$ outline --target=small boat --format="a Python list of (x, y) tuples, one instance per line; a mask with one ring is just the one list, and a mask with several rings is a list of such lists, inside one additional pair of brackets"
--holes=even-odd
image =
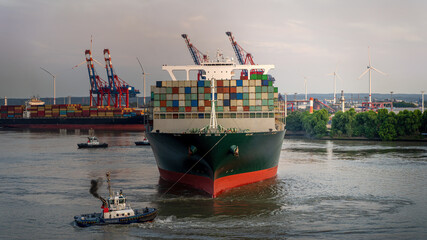
[(99, 142), (97, 138), (98, 137), (90, 136), (88, 139), (87, 143), (81, 143), (77, 144), (78, 146), (78, 148), (104, 148), (108, 147), (108, 144), (106, 143), (99, 143)]
[(138, 145), (150, 145), (150, 144), (147, 138), (143, 137), (145, 138), (141, 141), (136, 141), (135, 144)]
[[(74, 216), (74, 220), (77, 226), (84, 227), (88, 227), (94, 225), (122, 224), (139, 223), (153, 221), (156, 217), (158, 213), (157, 208), (150, 208), (146, 207), (141, 209), (132, 209), (127, 203), (126, 198), (121, 190), (113, 196), (110, 185), (110, 176), (107, 172), (107, 179), (108, 187), (110, 194), (109, 198), (107, 200), (103, 198), (96, 193), (97, 186), (94, 187), (94, 181), (97, 185), (97, 180), (92, 180), (92, 186), (90, 191), (93, 195), (101, 200), (103, 204), (102, 205), (103, 212), (99, 213), (83, 214), (82, 215)], [(91, 191), (95, 188), (95, 194)]]

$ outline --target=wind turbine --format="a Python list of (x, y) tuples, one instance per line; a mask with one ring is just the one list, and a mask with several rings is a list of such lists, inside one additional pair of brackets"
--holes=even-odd
[(145, 96), (146, 90), (145, 90), (146, 88), (146, 83), (145, 76), (150, 74), (146, 73), (145, 72), (139, 59), (137, 58), (139, 57), (136, 58), (140, 66), (142, 72), (143, 78), (143, 105), (145, 105), (145, 101), (146, 95)]
[(304, 77), (305, 92), (305, 99), (307, 102), (307, 77)]
[(41, 69), (53, 77), (53, 105), (57, 104), (56, 103), (56, 88), (55, 83), (56, 85), (55, 81), (56, 83), (56, 75), (54, 75), (45, 69), (41, 67), (40, 67)]
[(367, 70), (360, 75), (358, 79), (359, 79), (364, 76), (368, 71), (369, 73), (369, 105), (370, 107), (372, 102), (371, 97), (371, 70), (373, 70), (385, 76), (387, 75), (386, 73), (382, 72), (379, 70), (375, 68), (371, 65), (371, 60), (370, 49), (368, 46), (369, 61), (369, 65), (367, 66)]
[(337, 66), (335, 70), (333, 73), (327, 74), (330, 76), (334, 76), (334, 88), (333, 93), (334, 93), (333, 97), (334, 95), (333, 100), (333, 104), (336, 104), (336, 80), (337, 76), (341, 81), (343, 81), (341, 77), (338, 75), (337, 70)]

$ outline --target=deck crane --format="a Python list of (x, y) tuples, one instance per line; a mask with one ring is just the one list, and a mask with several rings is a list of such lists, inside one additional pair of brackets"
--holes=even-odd
[[(230, 31), (226, 32), (226, 34), (229, 38), (234, 51), (238, 60), (239, 64), (244, 65), (255, 65), (252, 54), (246, 51), (235, 41), (234, 37)], [(263, 74), (263, 71), (261, 70), (253, 70), (252, 69), (251, 74)], [(241, 76), (248, 76), (248, 74), (246, 70), (244, 70), (241, 72)]]
[[(202, 65), (200, 64), (208, 61), (208, 56), (199, 51), (190, 41), (186, 33), (181, 35), (183, 37), (186, 43), (194, 62), (197, 65)], [(198, 73), (198, 80), (202, 80), (205, 79), (204, 74), (205, 76), (205, 72), (202, 70), (201, 69)]]
[(105, 101), (109, 107), (110, 103), (110, 90), (107, 84), (107, 82), (101, 79), (96, 72), (94, 66), (94, 60), (92, 56), (91, 50), (86, 50), (85, 53), (86, 61), (89, 75), (90, 85), (91, 86), (90, 91), (90, 106), (96, 105), (97, 106), (103, 106)]
[(104, 53), (105, 65), (107, 73), (108, 79), (109, 88), (112, 96), (111, 100), (115, 107), (120, 107), (125, 106), (127, 109), (129, 106), (129, 98), (135, 96), (141, 92), (128, 84), (128, 83), (121, 79), (116, 75), (112, 65), (110, 53), (109, 49), (104, 49)]

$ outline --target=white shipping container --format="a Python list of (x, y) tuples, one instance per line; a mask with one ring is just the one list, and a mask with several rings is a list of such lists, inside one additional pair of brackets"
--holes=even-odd
[(179, 94), (172, 94), (172, 100), (179, 100)]
[(172, 81), (172, 87), (179, 87), (179, 81)]
[(199, 100), (198, 106), (201, 107), (206, 106), (204, 104), (204, 100)]
[(230, 101), (230, 106), (237, 106), (237, 100), (233, 99), (231, 100)]
[[(240, 112), (244, 111), (242, 106), (238, 106), (237, 109), (238, 112)], [(245, 80), (244, 79), (244, 81), (245, 81)]]
[(255, 80), (255, 86), (262, 86), (262, 80)]
[[(243, 89), (244, 94), (245, 93), (249, 92), (249, 87), (248, 86), (244, 86)], [(244, 81), (246, 81), (245, 79)]]
[(166, 89), (167, 88), (163, 87), (161, 88), (160, 89), (160, 93), (162, 94), (166, 94)]
[(262, 99), (267, 100), (268, 98), (268, 93), (262, 93)]
[(191, 83), (191, 87), (197, 87), (197, 81), (196, 80), (192, 80)]
[(179, 94), (185, 94), (185, 87), (179, 87)]
[(243, 100), (237, 100), (237, 106), (243, 106)]
[(191, 87), (191, 82), (189, 81), (184, 81), (184, 87)]
[(166, 100), (170, 101), (174, 99), (172, 99), (172, 94), (166, 94)]
[(197, 94), (197, 87), (191, 87), (191, 93), (193, 94)]
[(222, 93), (217, 93), (217, 99), (219, 100), (223, 100), (224, 98), (224, 94)]
[(256, 99), (256, 93), (249, 93), (249, 99), (254, 100)]
[(249, 80), (242, 80), (242, 83), (243, 87), (249, 86)]
[(236, 87), (236, 93), (243, 93), (243, 87)]
[(229, 87), (230, 85), (230, 80), (223, 80), (223, 86), (225, 87)]
[(179, 94), (179, 100), (181, 101), (185, 101), (185, 94)]
[(223, 106), (223, 100), (217, 100), (216, 105), (219, 106)]
[(268, 111), (268, 109), (269, 111), (268, 106), (262, 106), (262, 111)]
[(255, 80), (247, 80), (249, 81), (249, 85), (250, 87), (255, 86)]
[(236, 85), (236, 80), (230, 80), (230, 87), (235, 87)]
[(258, 106), (262, 106), (262, 100), (255, 100), (255, 105)]
[[(163, 81), (163, 83), (166, 83), (166, 87), (172, 87), (172, 81)], [(163, 87), (163, 84), (162, 85)]]
[(185, 81), (181, 80), (179, 81), (178, 82), (178, 86), (181, 87), (185, 87)]
[(256, 87), (255, 86), (251, 86), (250, 88), (249, 86), (249, 92), (251, 93), (255, 93), (256, 91)]
[(274, 98), (278, 98), (278, 93), (274, 93)]
[(249, 102), (250, 107), (251, 106), (255, 106), (256, 102), (256, 100), (254, 99), (250, 99)]
[(179, 101), (179, 107), (185, 107), (185, 101)]
[(229, 98), (229, 93), (224, 93), (223, 95), (223, 99), (229, 99), (230, 97)]

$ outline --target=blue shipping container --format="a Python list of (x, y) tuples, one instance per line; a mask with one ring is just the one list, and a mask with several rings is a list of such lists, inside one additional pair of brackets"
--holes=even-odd
[(197, 100), (191, 100), (191, 107), (197, 107), (198, 105), (198, 104)]
[(225, 106), (229, 106), (230, 104), (228, 99), (224, 99), (223, 102), (224, 107)]
[(191, 94), (191, 87), (185, 87), (185, 94)]
[(162, 81), (156, 81), (156, 87), (162, 87)]
[(236, 80), (236, 86), (242, 86), (242, 82), (244, 81), (240, 80)]
[(243, 93), (237, 93), (237, 100), (242, 100), (243, 98)]
[(268, 86), (268, 80), (262, 80), (262, 86)]
[(237, 94), (235, 93), (230, 93), (230, 99), (234, 99), (232, 100), (237, 99)]
[(173, 107), (179, 107), (179, 101), (177, 100), (173, 100)]
[(204, 87), (204, 81), (199, 81), (197, 82), (198, 86), (199, 87)]

